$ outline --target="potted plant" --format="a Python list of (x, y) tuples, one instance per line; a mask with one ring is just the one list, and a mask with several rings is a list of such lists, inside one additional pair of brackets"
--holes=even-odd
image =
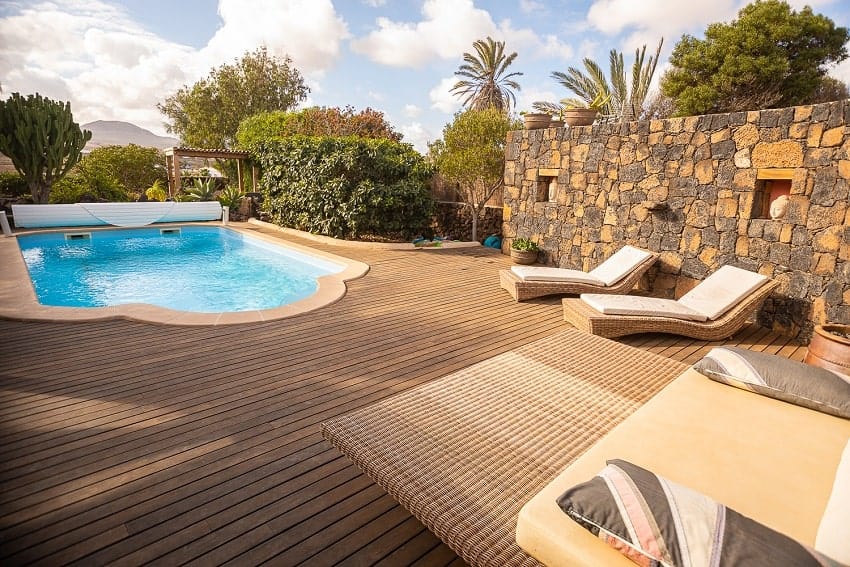
[(562, 112), (562, 117), (566, 124), (570, 126), (584, 126), (593, 124), (596, 117), (599, 112), (611, 99), (611, 95), (599, 92), (593, 100), (585, 104), (573, 99), (567, 101)]
[(551, 117), (548, 113), (538, 112), (522, 112), (525, 130), (526, 129), (530, 130), (548, 128), (551, 121)]
[(537, 243), (527, 238), (516, 238), (512, 241), (510, 254), (514, 262), (518, 264), (532, 264), (536, 262), (539, 250)]
[(806, 363), (850, 375), (850, 325), (834, 324), (816, 325), (804, 360)]

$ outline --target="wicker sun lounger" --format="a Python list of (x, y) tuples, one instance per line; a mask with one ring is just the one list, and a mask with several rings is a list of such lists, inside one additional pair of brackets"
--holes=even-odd
[(516, 518), (521, 507), (583, 452), (683, 371), (686, 365), (643, 351), (570, 329), (324, 423), (322, 434), (471, 565), (505, 566), (509, 565), (536, 566), (538, 562), (523, 552), (515, 543)]
[(509, 269), (500, 270), (500, 284), (517, 302), (549, 295), (577, 295), (583, 293), (602, 293), (621, 294), (628, 293), (638, 282), (643, 275), (652, 265), (658, 257), (658, 253), (653, 253), (638, 265), (621, 280), (609, 286), (605, 286), (582, 282), (558, 281), (527, 281), (520, 278)]
[(652, 332), (676, 334), (709, 341), (728, 339), (742, 328), (762, 303), (779, 284), (774, 280), (767, 280), (764, 284), (742, 300), (719, 318), (702, 322), (661, 316), (625, 315), (610, 315), (601, 313), (579, 298), (563, 298), (564, 320), (579, 330), (603, 337), (617, 337), (631, 334)]

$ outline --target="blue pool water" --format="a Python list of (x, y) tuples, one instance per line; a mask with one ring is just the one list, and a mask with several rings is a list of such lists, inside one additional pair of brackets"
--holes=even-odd
[[(89, 307), (110, 306), (129, 303), (145, 303), (178, 310), (209, 313), (269, 309), (308, 297), (317, 290), (317, 277), (343, 270), (340, 265), (268, 243), (222, 227), (183, 226), (175, 233), (160, 232), (171, 229), (151, 228), (83, 231), (21, 235), (18, 240), (40, 304), (56, 306)], [(91, 236), (73, 239), (69, 236), (86, 232)]]

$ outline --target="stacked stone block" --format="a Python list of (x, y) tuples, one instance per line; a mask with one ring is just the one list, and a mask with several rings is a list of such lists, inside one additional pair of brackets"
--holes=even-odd
[[(792, 334), (809, 335), (814, 324), (829, 322), (850, 323), (850, 211), (848, 207), (850, 169), (850, 100), (809, 106), (583, 127), (510, 132), (506, 154), (503, 226), (506, 249), (513, 237), (529, 237), (541, 244), (546, 264), (588, 270), (626, 243), (661, 252), (660, 260), (643, 284), (655, 295), (676, 298), (724, 264), (734, 264), (777, 278), (782, 285), (759, 313), (760, 324)], [(753, 211), (760, 170), (786, 170), (792, 177), (787, 214), (782, 219), (757, 218)], [(557, 172), (557, 191), (552, 201), (540, 189), (540, 171)]]

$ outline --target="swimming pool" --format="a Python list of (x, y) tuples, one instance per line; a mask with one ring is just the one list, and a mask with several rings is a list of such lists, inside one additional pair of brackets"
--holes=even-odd
[(142, 303), (175, 310), (199, 313), (237, 312), (272, 309), (302, 300), (316, 293), (319, 278), (343, 271), (344, 265), (274, 244), (219, 226), (183, 226), (179, 227), (100, 230), (81, 230), (20, 235), (18, 242), (39, 302), (43, 305), (90, 308)]

